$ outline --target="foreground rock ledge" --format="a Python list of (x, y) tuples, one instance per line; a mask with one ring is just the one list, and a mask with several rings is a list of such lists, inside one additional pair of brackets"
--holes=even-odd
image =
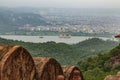
[(36, 70), (37, 74), (36, 72), (36, 80), (56, 80), (57, 78), (57, 76), (62, 75), (63, 75), (63, 72), (61, 66), (54, 58), (48, 58), (50, 57), (47, 58), (39, 57), (35, 57), (33, 58), (36, 65), (37, 72)]
[(35, 76), (35, 67), (34, 62), (31, 56), (27, 50), (20, 46), (0, 46), (0, 80), (34, 80)]

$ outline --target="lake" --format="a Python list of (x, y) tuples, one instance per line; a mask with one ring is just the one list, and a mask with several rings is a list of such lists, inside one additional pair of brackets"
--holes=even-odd
[[(59, 38), (59, 36), (41, 36), (43, 37), (39, 36), (30, 36), (16, 35), (0, 35), (1, 39), (2, 38), (8, 39), (21, 41), (28, 42), (40, 43), (38, 42), (43, 43), (44, 42), (53, 41), (58, 43), (62, 42), (63, 43), (71, 44), (75, 44), (79, 42), (83, 41), (90, 38), (94, 38), (95, 37), (81, 36), (73, 36), (70, 38)], [(104, 40), (108, 40), (109, 38), (109, 40), (113, 38), (107, 37), (97, 37)]]

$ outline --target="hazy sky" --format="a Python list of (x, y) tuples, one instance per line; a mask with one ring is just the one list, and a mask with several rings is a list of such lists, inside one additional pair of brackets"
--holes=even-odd
[(120, 0), (0, 0), (0, 6), (9, 7), (19, 7), (23, 6), (34, 7), (56, 7), (65, 8), (63, 7), (70, 8), (120, 8)]

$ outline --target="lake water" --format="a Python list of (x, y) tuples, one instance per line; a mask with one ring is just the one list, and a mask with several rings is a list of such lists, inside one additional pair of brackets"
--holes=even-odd
[[(90, 38), (94, 38), (93, 37), (79, 36), (73, 36), (70, 38), (59, 38), (59, 36), (41, 36), (44, 38), (40, 38), (40, 36), (29, 36), (15, 35), (0, 35), (1, 38), (9, 39), (21, 41), (28, 42), (40, 43), (39, 42), (41, 43), (51, 41), (57, 42), (58, 43), (63, 42), (61, 43), (73, 44), (83, 41)], [(112, 38), (102, 37), (97, 37), (104, 40), (107, 40)]]

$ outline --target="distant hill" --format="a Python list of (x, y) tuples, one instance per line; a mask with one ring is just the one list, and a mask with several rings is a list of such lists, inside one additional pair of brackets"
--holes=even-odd
[(42, 56), (46, 57), (49, 56), (55, 58), (62, 64), (70, 65), (74, 65), (81, 60), (87, 59), (86, 58), (91, 56), (95, 56), (100, 53), (103, 53), (108, 51), (114, 47), (118, 44), (117, 42), (109, 41), (104, 41), (100, 39), (95, 38), (86, 40), (86, 41), (81, 42), (77, 44), (71, 45), (70, 45), (63, 43), (48, 42), (44, 43), (36, 43), (24, 42), (18, 41), (8, 40), (0, 38), (0, 44), (3, 45), (21, 45), (27, 49), (32, 55), (33, 56)]
[(33, 12), (29, 13), (24, 13), (20, 12), (22, 13), (14, 12), (11, 10), (9, 10), (5, 8), (0, 8), (1, 9), (0, 12), (0, 31), (6, 31), (15, 30), (19, 28), (17, 27), (21, 27), (27, 24), (31, 25), (32, 26), (47, 25), (46, 20), (45, 22), (45, 18), (44, 18), (38, 14), (32, 13)]

